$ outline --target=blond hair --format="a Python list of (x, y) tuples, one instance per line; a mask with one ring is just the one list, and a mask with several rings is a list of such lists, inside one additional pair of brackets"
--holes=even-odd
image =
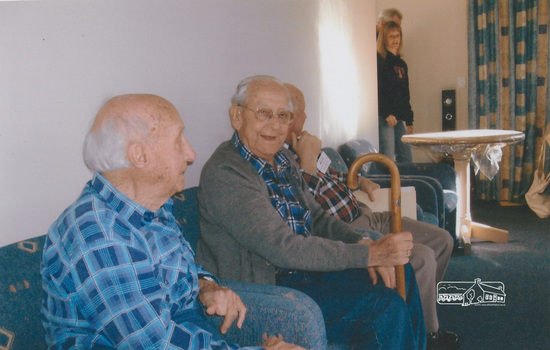
[(402, 47), (403, 43), (403, 37), (402, 33), (401, 26), (395, 22), (391, 21), (384, 23), (381, 29), (377, 39), (377, 51), (380, 56), (385, 60), (387, 56), (387, 50), (385, 45), (387, 37), (391, 30), (398, 29), (400, 34), (400, 43), (397, 52), (398, 55), (400, 55), (400, 51)]

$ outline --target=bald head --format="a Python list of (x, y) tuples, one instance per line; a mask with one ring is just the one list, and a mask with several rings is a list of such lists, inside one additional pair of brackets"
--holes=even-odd
[(305, 102), (303, 94), (297, 87), (291, 84), (287, 83), (286, 83), (282, 85), (287, 88), (289, 95), (289, 96), (293, 103), (294, 111), (294, 112), (301, 111), (303, 112), (305, 109)]
[(295, 86), (286, 82), (284, 85), (288, 91), (293, 107), (294, 118), (294, 122), (290, 126), (286, 140), (287, 144), (292, 142), (292, 133), (295, 133), (297, 137), (302, 133), (303, 127), (306, 120), (307, 116), (305, 112), (305, 101), (303, 93)]
[(131, 165), (126, 154), (127, 145), (134, 140), (143, 140), (158, 137), (157, 132), (163, 120), (168, 116), (179, 116), (175, 107), (167, 100), (159, 96), (147, 94), (129, 94), (114, 97), (107, 101), (98, 112), (84, 143), (84, 162), (91, 171), (102, 173), (123, 168), (127, 168)]
[(114, 97), (107, 101), (99, 111), (94, 121), (92, 128), (93, 133), (102, 127), (106, 121), (110, 120), (116, 123), (121, 123), (128, 122), (133, 119), (138, 120), (145, 125), (148, 125), (153, 133), (158, 127), (163, 115), (173, 113), (176, 109), (170, 102), (163, 98), (155, 95), (145, 94), (129, 94)]
[(196, 154), (183, 135), (184, 125), (176, 108), (168, 101), (158, 96), (141, 94), (134, 94), (114, 97), (105, 103), (98, 113), (84, 143), (84, 160), (90, 170), (101, 173), (113, 186), (139, 204), (156, 211), (170, 196), (184, 189), (184, 174), (188, 165), (194, 161)]

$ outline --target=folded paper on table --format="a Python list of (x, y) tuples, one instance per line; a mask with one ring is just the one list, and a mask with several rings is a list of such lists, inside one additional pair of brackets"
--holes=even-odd
[[(358, 190), (353, 192), (359, 202), (361, 202), (369, 207), (374, 212), (391, 211), (390, 206), (391, 191), (390, 188), (381, 188), (374, 191), (375, 199), (373, 203), (365, 192)], [(404, 187), (401, 187), (401, 211), (402, 217), (408, 217), (415, 220), (417, 219), (416, 200), (416, 192), (414, 186), (408, 186)]]

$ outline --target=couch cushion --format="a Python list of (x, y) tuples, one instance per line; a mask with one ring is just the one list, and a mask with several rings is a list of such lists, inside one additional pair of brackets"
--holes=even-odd
[(45, 349), (45, 333), (40, 320), (40, 310), (42, 299), (42, 288), (39, 270), (42, 258), (42, 252), (45, 236), (40, 236), (0, 248), (0, 349)]
[(184, 238), (189, 242), (194, 251), (196, 248), (199, 236), (199, 219), (197, 195), (198, 187), (192, 187), (187, 189), (186, 189), (172, 197), (174, 201), (174, 215), (183, 233)]

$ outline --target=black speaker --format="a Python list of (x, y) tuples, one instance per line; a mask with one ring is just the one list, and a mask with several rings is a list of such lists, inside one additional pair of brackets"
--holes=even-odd
[(442, 90), (442, 130), (445, 131), (456, 130), (456, 90)]

